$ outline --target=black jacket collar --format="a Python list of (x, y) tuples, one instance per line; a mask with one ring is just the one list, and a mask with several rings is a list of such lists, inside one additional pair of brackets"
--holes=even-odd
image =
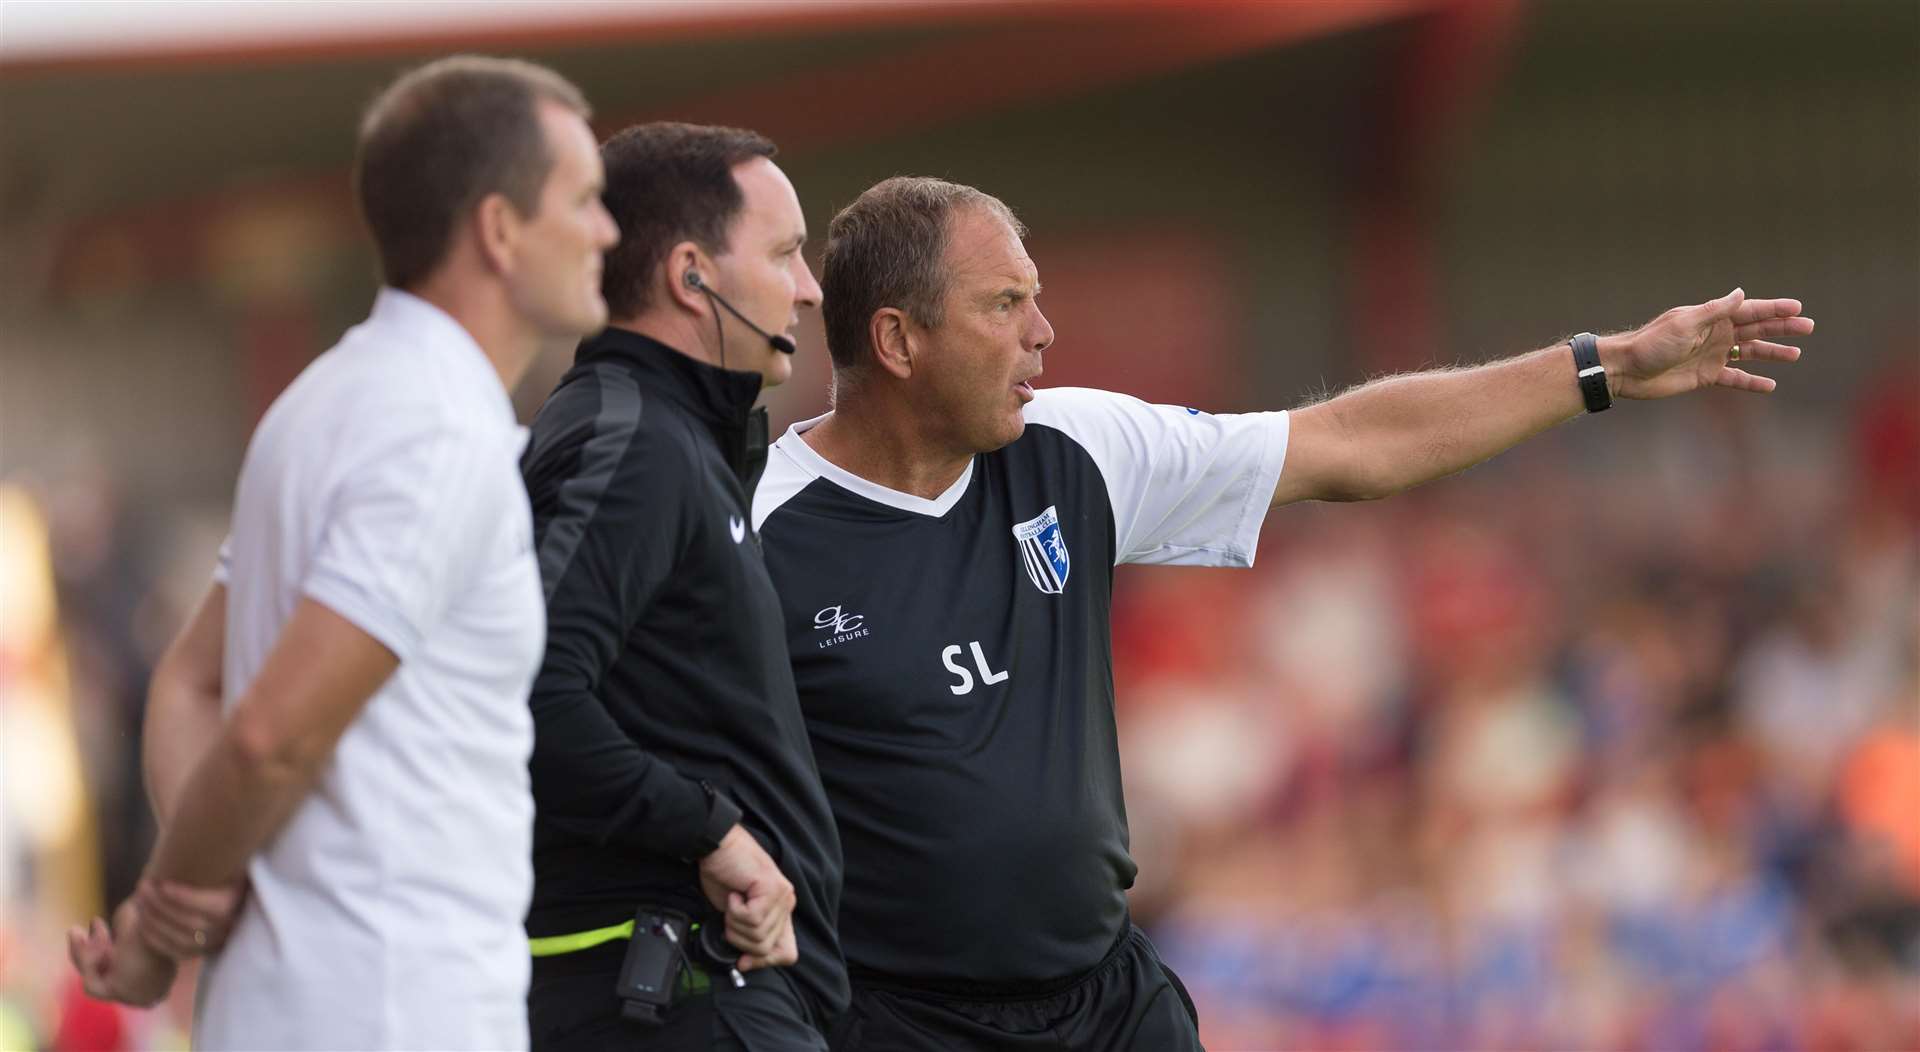
[(767, 410), (753, 407), (764, 380), (759, 373), (724, 369), (699, 361), (649, 336), (617, 327), (610, 327), (580, 343), (576, 356), (576, 366), (599, 360), (616, 360), (635, 371), (644, 392), (666, 398), (706, 424), (750, 494), (765, 464), (768, 437)]

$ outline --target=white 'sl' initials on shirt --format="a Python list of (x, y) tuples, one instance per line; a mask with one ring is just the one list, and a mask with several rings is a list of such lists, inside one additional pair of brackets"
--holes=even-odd
[[(942, 650), (942, 663), (950, 673), (958, 677), (959, 683), (949, 685), (950, 691), (957, 696), (971, 693), (975, 687), (975, 680), (970, 672), (956, 663), (954, 659), (962, 653), (962, 646), (953, 643)], [(985, 685), (992, 685), (1008, 679), (1009, 672), (1005, 670), (995, 672), (990, 669), (979, 641), (973, 641), (969, 644), (976, 667), (980, 674), (980, 682)]]

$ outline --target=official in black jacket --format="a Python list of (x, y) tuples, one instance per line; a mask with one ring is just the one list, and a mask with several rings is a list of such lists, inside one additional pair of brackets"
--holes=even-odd
[[(529, 1015), (534, 1049), (816, 1049), (848, 998), (846, 975), (833, 925), (840, 893), (842, 853), (797, 702), (780, 609), (751, 520), (752, 492), (766, 458), (766, 412), (752, 408), (760, 389), (786, 380), (798, 307), (818, 307), (821, 291), (800, 252), (806, 236), (801, 207), (766, 138), (740, 130), (662, 123), (632, 127), (603, 143), (604, 201), (623, 233), (602, 274), (612, 326), (580, 346), (575, 363), (537, 416), (523, 461), (549, 618), (545, 662), (533, 689), (536, 892), (527, 925), (534, 959)], [(616, 987), (637, 907), (673, 909), (726, 934), (737, 969), (688, 967), (674, 978), (675, 1002), (658, 1025), (624, 1019)]]

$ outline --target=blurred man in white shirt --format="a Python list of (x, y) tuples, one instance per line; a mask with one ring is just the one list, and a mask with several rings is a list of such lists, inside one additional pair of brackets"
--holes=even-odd
[(618, 235), (600, 200), (602, 169), (581, 93), (557, 74), (525, 62), (458, 56), (404, 75), (368, 109), (353, 170), (357, 200), (379, 250), (384, 284), (370, 317), (319, 358), (274, 402), (250, 442), (236, 492), (232, 530), (209, 592), (154, 674), (144, 747), (147, 780), (162, 830), (139, 891), (105, 923), (71, 932), (70, 950), (91, 994), (143, 1005), (165, 996), (180, 958), (210, 952), (194, 1026), (195, 1048), (524, 1048), (528, 961), (522, 921), (531, 894), (528, 691), (542, 654), (546, 624), (528, 505), (515, 464), (525, 440), (506, 395), (541, 347), (596, 332), (607, 319), (599, 288), (601, 256)]

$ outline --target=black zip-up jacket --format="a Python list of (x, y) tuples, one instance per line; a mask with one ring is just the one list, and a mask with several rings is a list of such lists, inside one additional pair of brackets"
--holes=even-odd
[(714, 368), (631, 331), (611, 328), (580, 345), (575, 363), (535, 418), (523, 461), (548, 612), (546, 656), (530, 697), (537, 732), (530, 774), (536, 806), (534, 848), (535, 890), (527, 927), (532, 936), (567, 934), (624, 922), (642, 903), (712, 914), (699, 888), (696, 860), (710, 850), (737, 806), (743, 822), (794, 885), (799, 963), (787, 971), (825, 1030), (847, 1004), (846, 973), (834, 927), (842, 880), (842, 853), (798, 703), (780, 607), (751, 520), (751, 496), (766, 458), (766, 416), (752, 407), (762, 381), (758, 374)]

